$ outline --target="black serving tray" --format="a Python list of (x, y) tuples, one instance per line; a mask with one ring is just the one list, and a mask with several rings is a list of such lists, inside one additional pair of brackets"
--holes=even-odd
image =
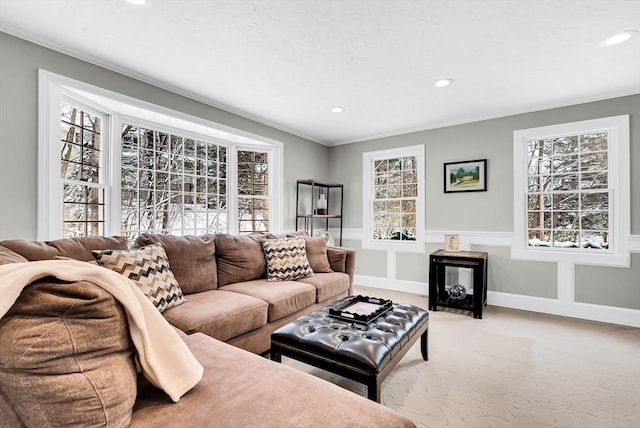
[(392, 301), (368, 296), (357, 295), (349, 298), (339, 304), (329, 308), (329, 315), (342, 320), (368, 324), (392, 308)]

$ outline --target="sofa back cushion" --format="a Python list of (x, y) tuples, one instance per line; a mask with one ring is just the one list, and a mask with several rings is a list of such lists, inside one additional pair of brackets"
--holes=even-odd
[(215, 256), (215, 236), (210, 234), (199, 236), (176, 236), (160, 234), (141, 234), (136, 240), (134, 246), (141, 247), (153, 244), (161, 244), (164, 248), (172, 271), (184, 294), (191, 294), (215, 289), (217, 285), (217, 268)]
[(96, 236), (61, 239), (47, 242), (48, 245), (57, 249), (59, 257), (65, 258), (66, 257), (82, 261), (94, 261), (92, 250), (126, 250), (128, 247), (128, 242), (125, 237), (119, 236), (106, 237)]
[(346, 264), (347, 258), (347, 249), (340, 247), (331, 246), (327, 248), (327, 256), (329, 263), (331, 267), (334, 272), (343, 272), (348, 273)]
[(215, 238), (215, 243), (217, 259), (218, 277), (218, 288), (233, 283), (263, 278), (266, 278), (266, 261), (262, 247), (262, 243), (268, 235), (259, 234), (241, 235), (218, 234)]
[(304, 237), (307, 257), (314, 273), (328, 273), (333, 272), (327, 256), (327, 240), (323, 237)]
[(43, 241), (32, 241), (20, 239), (16, 239), (14, 240), (7, 240), (0, 242), (0, 245), (11, 250), (27, 259), (29, 261), (50, 260), (55, 258), (58, 254), (56, 249), (48, 245)]
[(28, 260), (24, 257), (14, 251), (0, 245), (0, 265), (7, 264), (23, 262), (28, 262)]
[(68, 238), (50, 241), (9, 240), (0, 242), (0, 245), (10, 249), (26, 258), (30, 261), (49, 260), (59, 258), (70, 258), (82, 261), (94, 261), (91, 250), (97, 250), (112, 249), (116, 250), (127, 249), (128, 245), (126, 238), (119, 236), (106, 237), (94, 236), (90, 237)]
[[(0, 390), (6, 401), (0, 409), (12, 419), (19, 418), (25, 426), (110, 426), (119, 427), (128, 425), (136, 397), (136, 375), (126, 318), (122, 306), (107, 292), (88, 282), (65, 283), (48, 278), (37, 282), (25, 288), (16, 302), (0, 321)], [(13, 408), (13, 418), (9, 409)]]

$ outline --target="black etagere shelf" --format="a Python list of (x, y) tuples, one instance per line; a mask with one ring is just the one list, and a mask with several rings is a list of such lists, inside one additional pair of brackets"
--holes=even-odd
[[(300, 230), (300, 223), (303, 222), (303, 230), (307, 230), (311, 236), (314, 236), (314, 229), (318, 230), (316, 220), (319, 220), (324, 229), (328, 231), (330, 225), (339, 229), (339, 235), (336, 241), (337, 245), (342, 245), (343, 226), (342, 227), (343, 207), (344, 198), (343, 196), (344, 184), (323, 182), (312, 179), (299, 179), (296, 185), (296, 220), (295, 231)], [(301, 204), (308, 197), (309, 204)], [(323, 200), (327, 202), (320, 202)]]

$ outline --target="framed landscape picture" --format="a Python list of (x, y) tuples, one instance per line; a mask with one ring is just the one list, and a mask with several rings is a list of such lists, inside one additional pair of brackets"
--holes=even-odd
[(483, 191), (487, 191), (486, 168), (487, 159), (482, 159), (478, 160), (474, 160), (444, 163), (444, 193)]

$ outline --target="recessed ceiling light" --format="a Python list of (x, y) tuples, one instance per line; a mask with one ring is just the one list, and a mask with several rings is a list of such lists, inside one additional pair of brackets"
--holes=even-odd
[(331, 112), (336, 113), (340, 113), (344, 112), (345, 109), (343, 107), (337, 106), (332, 108), (331, 107)]
[(125, 0), (125, 2), (135, 6), (142, 6), (146, 4), (147, 2), (147, 0)]
[(441, 79), (435, 82), (434, 86), (440, 88), (446, 87), (451, 85), (454, 81), (453, 79), (448, 78), (446, 79)]
[(617, 45), (623, 43), (627, 41), (638, 34), (638, 31), (634, 30), (627, 30), (618, 33), (608, 38), (600, 43), (600, 46), (607, 47)]

